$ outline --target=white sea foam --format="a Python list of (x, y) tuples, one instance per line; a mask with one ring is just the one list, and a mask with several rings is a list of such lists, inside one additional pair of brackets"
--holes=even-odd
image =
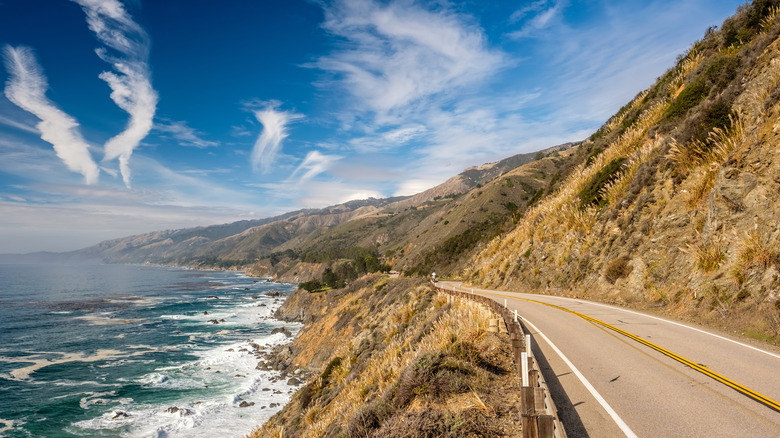
[(143, 319), (127, 319), (111, 318), (106, 316), (94, 315), (85, 315), (73, 318), (86, 321), (92, 325), (100, 326), (107, 325), (118, 325), (129, 324), (144, 321)]
[(5, 432), (13, 430), (15, 428), (24, 424), (24, 422), (19, 420), (10, 420), (0, 419), (0, 434), (1, 434)]
[[(258, 350), (252, 344), (269, 346), (290, 341), (282, 333), (258, 337), (253, 340), (223, 345), (194, 353), (199, 357), (197, 361), (178, 365), (161, 367), (141, 378), (136, 382), (148, 387), (178, 389), (192, 389), (203, 388), (195, 398), (159, 405), (137, 404), (121, 401), (100, 417), (73, 424), (80, 429), (128, 430), (128, 436), (157, 437), (184, 437), (243, 436), (256, 426), (269, 418), (287, 402), (295, 388), (287, 385), (283, 380), (274, 379), (279, 373), (256, 370)], [(97, 393), (85, 402), (91, 405), (112, 403), (116, 401)], [(239, 407), (244, 400), (251, 406)], [(168, 412), (171, 407), (179, 408), (176, 412)], [(117, 412), (125, 412), (128, 416), (121, 415), (117, 416)], [(273, 403), (277, 405), (273, 408), (268, 407)]]
[(93, 362), (105, 360), (109, 360), (145, 354), (150, 350), (141, 350), (129, 353), (124, 353), (120, 351), (111, 349), (99, 349), (93, 354), (88, 354), (81, 352), (72, 353), (58, 352), (59, 358), (54, 359), (43, 357), (43, 354), (52, 354), (50, 353), (38, 353), (26, 357), (10, 358), (11, 360), (7, 360), (8, 358), (0, 358), (0, 360), (7, 359), (4, 361), (20, 363), (31, 363), (31, 365), (15, 369), (10, 372), (10, 378), (14, 380), (24, 380), (29, 379), (31, 374), (40, 369), (48, 366), (72, 362)]
[[(250, 301), (246, 296), (223, 295), (218, 299), (210, 298), (209, 313), (179, 314), (161, 315), (161, 319), (179, 320), (179, 324), (194, 327), (211, 325), (208, 320), (216, 319), (222, 328), (212, 333), (197, 331), (186, 333), (190, 343), (177, 347), (196, 347), (196, 342), (206, 341), (213, 346), (206, 349), (190, 351), (198, 360), (173, 365), (167, 364), (130, 381), (148, 388), (179, 390), (186, 389), (180, 399), (160, 404), (143, 404), (106, 395), (95, 394), (84, 400), (84, 404), (93, 407), (105, 404), (108, 409), (98, 417), (72, 424), (73, 429), (114, 431), (124, 436), (143, 437), (241, 437), (266, 420), (286, 404), (296, 387), (288, 386), (276, 371), (256, 370), (257, 363), (266, 349), (256, 349), (257, 345), (267, 347), (291, 341), (282, 333), (248, 336), (254, 338), (213, 345), (221, 339), (236, 337), (237, 329), (257, 327), (258, 321), (270, 326), (285, 327), (295, 333), (301, 325), (280, 322), (270, 318), (280, 301), (261, 295)], [(239, 407), (243, 401), (250, 406)]]

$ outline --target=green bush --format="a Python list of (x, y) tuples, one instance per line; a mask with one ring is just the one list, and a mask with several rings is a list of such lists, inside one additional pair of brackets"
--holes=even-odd
[(342, 361), (341, 357), (337, 356), (331, 360), (326, 367), (321, 375), (322, 382), (323, 386), (327, 384), (334, 369), (340, 366)]
[(698, 79), (691, 83), (679, 94), (666, 111), (666, 118), (675, 118), (683, 115), (700, 103), (706, 97), (709, 92), (709, 87), (700, 79)]
[(324, 284), (315, 280), (303, 282), (298, 285), (300, 289), (303, 289), (311, 293), (320, 291), (324, 290), (325, 286)]
[(544, 189), (541, 189), (537, 190), (533, 197), (527, 202), (527, 207), (530, 207), (540, 200), (541, 200), (544, 194)]
[(585, 165), (586, 167), (590, 165), (595, 159), (595, 158), (603, 152), (603, 149), (599, 147), (595, 147), (588, 156), (586, 160)]
[(601, 194), (601, 190), (616, 177), (626, 158), (618, 158), (613, 160), (601, 169), (581, 191), (578, 195), (580, 199), (582, 208), (586, 208), (592, 205), (604, 206), (607, 202)]

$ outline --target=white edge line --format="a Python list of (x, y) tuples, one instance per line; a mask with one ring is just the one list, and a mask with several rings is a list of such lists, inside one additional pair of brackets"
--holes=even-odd
[(612, 418), (624, 434), (629, 438), (637, 438), (637, 436), (598, 392), (584, 376), (569, 360), (546, 335), (541, 332), (538, 328), (525, 318), (522, 318), (525, 323), (544, 339), (547, 344), (556, 352), (572, 371), (596, 400), (606, 411)]

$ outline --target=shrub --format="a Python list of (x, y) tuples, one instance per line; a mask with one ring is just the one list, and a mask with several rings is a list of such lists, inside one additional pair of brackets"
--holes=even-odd
[(609, 262), (606, 268), (605, 273), (605, 278), (609, 283), (614, 284), (616, 280), (627, 277), (633, 270), (633, 266), (628, 264), (629, 260), (628, 256), (621, 256)]
[(342, 358), (337, 356), (330, 361), (326, 367), (321, 375), (321, 378), (324, 386), (329, 380), (331, 375), (335, 368), (341, 366)]
[(719, 240), (713, 240), (708, 243), (703, 243), (694, 247), (696, 254), (696, 267), (701, 271), (705, 273), (712, 272), (718, 269), (722, 261), (725, 261), (725, 253)]
[(672, 119), (684, 115), (692, 108), (699, 104), (707, 95), (709, 91), (709, 87), (701, 79), (697, 79), (686, 87), (669, 106), (666, 112), (666, 117)]
[(310, 281), (299, 283), (299, 288), (307, 291), (311, 293), (318, 292), (324, 290), (325, 286), (324, 284), (315, 280)]
[(529, 207), (533, 205), (537, 202), (543, 197), (544, 193), (544, 189), (539, 189), (527, 203), (527, 207)]
[(581, 207), (584, 209), (592, 205), (603, 206), (607, 203), (601, 192), (604, 187), (615, 179), (626, 158), (618, 158), (613, 160), (601, 169), (586, 185), (580, 192), (578, 196), (581, 202)]

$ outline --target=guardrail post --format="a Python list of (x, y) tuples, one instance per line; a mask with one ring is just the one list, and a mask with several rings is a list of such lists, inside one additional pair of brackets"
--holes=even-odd
[(525, 387), (529, 386), (528, 367), (528, 357), (526, 352), (521, 352), (521, 368), (522, 386)]
[(522, 424), (523, 438), (538, 438), (538, 431), (536, 419), (536, 416), (528, 415), (522, 415)]
[(530, 334), (526, 334), (525, 337), (525, 344), (526, 354), (530, 357), (534, 356), (533, 355), (531, 349), (531, 336)]
[(553, 438), (555, 430), (554, 423), (554, 416), (550, 415), (541, 415), (537, 417), (537, 433), (539, 438)]

